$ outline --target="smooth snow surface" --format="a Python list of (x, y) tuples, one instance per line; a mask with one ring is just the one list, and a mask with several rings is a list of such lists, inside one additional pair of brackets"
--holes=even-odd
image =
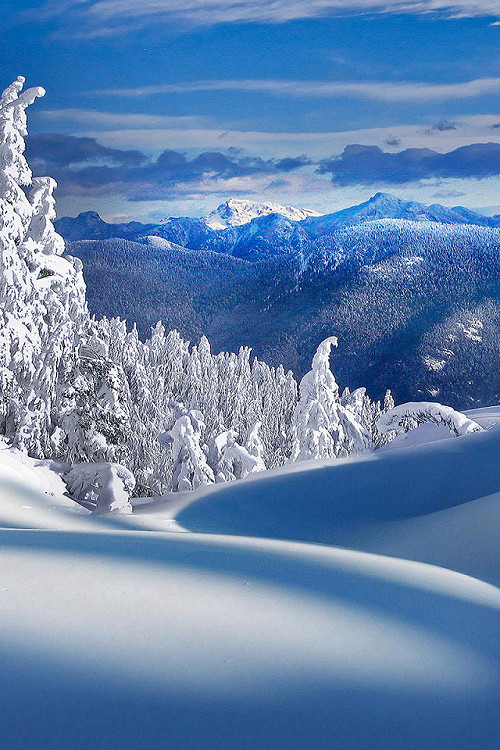
[[(500, 520), (495, 500), (476, 502), (500, 491), (500, 408), (468, 412), (468, 416), (489, 429), (474, 434), (451, 438), (443, 432), (443, 427), (425, 424), (376, 453), (359, 459), (306, 462), (268, 472), (255, 479), (209, 488), (198, 501), (189, 505), (177, 515), (177, 520), (184, 528), (227, 534), (241, 534), (344, 546), (393, 553), (387, 537), (392, 535), (396, 555), (447, 565), (447, 554), (453, 552), (451, 567), (480, 576), (484, 571), (466, 568), (474, 554), (493, 557), (485, 574), (488, 579), (495, 572), (495, 583), (500, 584), (499, 545), (483, 544), (483, 537), (500, 537)], [(414, 540), (419, 553), (410, 546), (396, 545), (397, 535), (423, 517), (428, 530), (437, 523), (435, 548), (425, 556), (421, 539)], [(461, 516), (478, 516), (475, 523), (482, 529), (475, 541), (478, 549), (473, 553), (470, 548), (471, 518), (458, 525), (462, 538), (455, 543), (446, 529), (447, 520)], [(376, 533), (379, 528), (383, 536), (379, 540)], [(462, 557), (465, 567), (459, 567)]]
[(500, 524), (499, 409), (468, 415), (489, 430), (453, 439), (422, 427), (412, 432), (413, 445), (398, 444), (372, 458), (309, 462), (193, 493), (180, 493), (149, 504), (137, 502), (133, 516), (96, 517), (65, 498), (63, 481), (50, 467), (6, 448), (0, 451), (0, 746), (10, 750), (133, 750), (174, 748), (201, 750), (497, 750), (500, 733), (500, 546)]

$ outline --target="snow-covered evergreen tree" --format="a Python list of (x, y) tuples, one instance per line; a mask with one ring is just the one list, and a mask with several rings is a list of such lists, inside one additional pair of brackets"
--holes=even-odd
[(353, 453), (363, 453), (370, 447), (370, 436), (362, 425), (356, 410), (356, 402), (362, 400), (362, 392), (355, 397), (351, 406), (350, 402), (343, 405), (339, 396), (339, 389), (334, 376), (330, 369), (330, 355), (332, 347), (336, 347), (338, 342), (336, 337), (329, 337), (320, 343), (313, 358), (311, 370), (302, 378), (299, 389), (300, 397), (294, 413), (292, 429), (293, 442), (291, 460), (298, 461), (314, 459), (343, 457)]
[(425, 423), (433, 423), (439, 425), (445, 425), (453, 436), (461, 436), (484, 430), (479, 424), (462, 413), (442, 404), (431, 402), (408, 402), (394, 407), (378, 419), (378, 428), (384, 435), (389, 433), (400, 434), (409, 431)]
[(171, 448), (174, 460), (172, 479), (172, 491), (179, 491), (194, 490), (201, 486), (213, 483), (216, 479), (208, 463), (202, 440), (205, 424), (201, 413), (193, 410), (187, 410), (179, 403), (177, 410), (178, 417), (169, 433), (160, 436), (160, 442), (167, 445), (171, 442)]
[(59, 387), (60, 400), (59, 424), (65, 435), (64, 458), (72, 463), (85, 460), (129, 463), (130, 425), (130, 416), (128, 410), (129, 394), (123, 371), (109, 359), (98, 355), (88, 346), (81, 346), (78, 351), (78, 358), (66, 382)]
[(0, 313), (0, 431), (7, 435), (16, 446), (36, 456), (49, 455), (60, 438), (58, 423), (57, 384), (60, 374), (71, 366), (76, 344), (87, 316), (84, 286), (80, 261), (59, 257), (65, 245), (53, 228), (54, 209), (53, 192), (56, 183), (47, 177), (34, 179), (24, 156), (26, 128), (26, 108), (46, 92), (40, 88), (33, 88), (23, 92), (24, 78), (19, 77), (0, 97), (0, 298), (2, 302)]
[(368, 437), (368, 443), (371, 448), (375, 449), (380, 447), (390, 441), (390, 435), (382, 434), (377, 427), (377, 423), (381, 416), (394, 407), (394, 400), (390, 390), (386, 391), (382, 405), (379, 401), (372, 401), (366, 392), (366, 388), (359, 388), (351, 393), (347, 387), (342, 394), (341, 399), (341, 404), (349, 412), (353, 414), (357, 422), (363, 429)]
[(265, 452), (264, 445), (259, 435), (260, 422), (257, 422), (248, 432), (244, 446), (237, 441), (238, 433), (234, 430), (224, 430), (211, 441), (209, 452), (209, 458), (214, 468), (216, 482), (225, 482), (244, 478), (250, 474), (266, 470), (264, 458)]
[(208, 451), (207, 455), (208, 461), (213, 470), (216, 483), (220, 483), (232, 481), (236, 479), (233, 469), (232, 459), (229, 451), (237, 436), (236, 432), (232, 430), (226, 430), (221, 428), (217, 435), (211, 437), (208, 446)]
[(132, 513), (132, 507), (130, 501), (130, 497), (135, 485), (135, 480), (131, 472), (122, 465), (107, 463), (85, 463), (73, 465), (69, 471), (62, 476), (71, 496), (94, 513), (99, 515), (113, 513), (128, 514)]
[(260, 436), (261, 422), (256, 422), (254, 426), (249, 430), (246, 438), (244, 447), (248, 453), (252, 458), (254, 462), (253, 467), (249, 473), (254, 473), (266, 470), (265, 457), (265, 448)]

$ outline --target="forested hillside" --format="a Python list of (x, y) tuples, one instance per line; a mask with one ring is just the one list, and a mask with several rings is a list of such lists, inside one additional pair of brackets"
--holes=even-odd
[[(135, 243), (118, 240), (69, 242), (68, 250), (83, 261), (90, 309), (97, 314), (119, 315), (137, 323), (141, 336), (147, 336), (158, 317), (190, 338), (208, 335), (215, 350), (237, 350), (242, 344), (252, 346), (256, 354), (274, 365), (282, 363), (300, 376), (305, 372), (318, 342), (335, 331), (341, 337), (341, 349), (334, 365), (341, 382), (351, 386), (366, 385), (379, 399), (390, 384), (398, 400), (433, 398), (461, 407), (493, 403), (500, 398), (500, 377), (495, 359), (500, 345), (500, 229), (470, 225), (396, 219), (381, 219), (338, 228), (283, 254), (260, 252), (268, 234), (256, 239), (255, 261), (243, 260), (227, 254), (181, 248), (154, 236)], [(276, 215), (264, 219), (282, 225), (284, 220)]]

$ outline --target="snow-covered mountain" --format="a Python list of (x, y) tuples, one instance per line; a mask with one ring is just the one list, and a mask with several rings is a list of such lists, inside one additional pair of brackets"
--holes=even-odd
[(305, 222), (304, 229), (313, 236), (319, 236), (328, 232), (340, 225), (354, 225), (363, 222), (384, 219), (398, 219), (421, 222), (428, 221), (446, 224), (469, 224), (478, 226), (493, 227), (499, 226), (498, 218), (486, 216), (460, 206), (450, 208), (437, 204), (428, 205), (413, 201), (406, 201), (390, 194), (379, 192), (364, 203)]
[[(215, 348), (236, 351), (242, 345), (250, 345), (259, 356), (274, 365), (284, 364), (299, 375), (305, 371), (318, 341), (334, 332), (341, 335), (342, 354), (335, 366), (343, 383), (363, 384), (379, 398), (389, 384), (399, 401), (435, 397), (460, 409), (500, 401), (500, 373), (496, 354), (500, 346), (500, 230), (488, 227), (395, 219), (361, 222), (353, 226), (339, 225), (332, 231), (312, 240), (306, 235), (303, 222), (296, 223), (276, 214), (254, 219), (250, 224), (209, 234), (232, 242), (232, 254), (211, 251), (208, 241), (198, 251), (167, 244), (158, 236), (147, 243), (116, 240), (70, 243), (69, 250), (83, 261), (90, 310), (99, 315), (120, 316), (136, 323), (145, 338), (158, 318), (190, 339), (207, 334)], [(470, 364), (473, 360), (475, 374), (471, 377)]]
[(157, 225), (147, 225), (136, 222), (123, 223), (119, 224), (108, 223), (102, 219), (98, 213), (94, 211), (87, 211), (79, 214), (76, 218), (70, 217), (62, 217), (55, 222), (57, 230), (65, 239), (70, 240), (117, 238), (115, 237), (128, 238), (134, 238), (141, 234), (147, 233), (147, 230)]
[(236, 199), (231, 199), (222, 204), (205, 218), (172, 217), (157, 225), (134, 222), (118, 224), (108, 224), (95, 212), (80, 213), (76, 218), (64, 217), (56, 221), (56, 229), (66, 240), (117, 238), (137, 240), (146, 235), (157, 235), (177, 244), (196, 250), (211, 249), (220, 252), (232, 253), (236, 244), (241, 245), (243, 236), (258, 236), (260, 226), (269, 235), (269, 224), (264, 220), (271, 215), (276, 217), (274, 224), (277, 228), (276, 243), (281, 244), (281, 229), (288, 222), (296, 227), (298, 232), (310, 240), (330, 233), (340, 226), (352, 226), (366, 222), (383, 219), (398, 219), (419, 222), (423, 221), (444, 224), (466, 224), (485, 227), (500, 227), (500, 217), (484, 215), (463, 207), (448, 208), (438, 204), (428, 205), (416, 202), (403, 200), (389, 194), (378, 193), (364, 203), (339, 211), (322, 215), (310, 210), (284, 206), (274, 203), (257, 203)]
[(208, 227), (214, 230), (221, 230), (226, 229), (231, 226), (240, 226), (248, 223), (256, 218), (274, 213), (285, 217), (293, 221), (301, 221), (309, 217), (320, 216), (320, 213), (309, 209), (301, 209), (290, 206), (284, 206), (280, 204), (271, 202), (260, 203), (237, 199), (230, 199), (220, 205), (204, 219)]

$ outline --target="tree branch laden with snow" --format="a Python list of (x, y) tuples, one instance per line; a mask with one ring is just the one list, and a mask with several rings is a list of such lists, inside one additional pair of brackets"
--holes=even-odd
[(62, 476), (70, 494), (78, 502), (89, 509), (95, 514), (99, 515), (112, 513), (131, 514), (132, 508), (129, 498), (135, 486), (135, 480), (132, 473), (120, 464), (103, 463), (86, 463), (74, 464), (68, 473)]
[(447, 426), (453, 436), (460, 436), (482, 431), (483, 429), (478, 423), (470, 419), (464, 414), (442, 404), (431, 402), (409, 402), (396, 406), (391, 409), (378, 420), (377, 425), (380, 432), (386, 435), (391, 432), (402, 433), (415, 428), (424, 423), (432, 423)]

